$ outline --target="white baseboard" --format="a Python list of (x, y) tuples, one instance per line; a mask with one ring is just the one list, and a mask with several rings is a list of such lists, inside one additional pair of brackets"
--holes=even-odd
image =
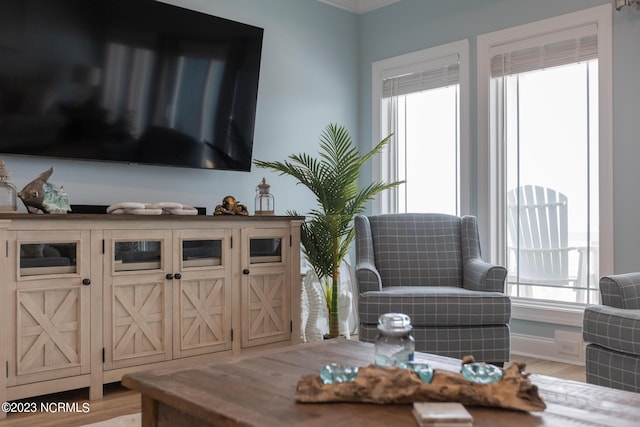
[(575, 334), (569, 334), (562, 331), (558, 331), (555, 338), (549, 338), (511, 333), (511, 353), (517, 355), (581, 366), (585, 366), (585, 343)]

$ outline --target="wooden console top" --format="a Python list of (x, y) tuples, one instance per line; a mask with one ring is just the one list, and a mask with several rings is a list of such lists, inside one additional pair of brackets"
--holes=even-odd
[(166, 221), (170, 220), (177, 221), (270, 221), (287, 219), (292, 220), (304, 220), (304, 216), (289, 216), (277, 215), (271, 216), (263, 215), (255, 216), (251, 215), (247, 216), (241, 215), (143, 215), (121, 214), (39, 214), (17, 213), (4, 213), (0, 215), (0, 220), (43, 220), (66, 221), (91, 220), (94, 221), (129, 221), (133, 220), (152, 221)]

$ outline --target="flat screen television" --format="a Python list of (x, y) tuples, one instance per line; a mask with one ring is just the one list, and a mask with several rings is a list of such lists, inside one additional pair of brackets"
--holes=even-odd
[(0, 153), (212, 169), (250, 171), (251, 165), (263, 29), (152, 0), (0, 0)]

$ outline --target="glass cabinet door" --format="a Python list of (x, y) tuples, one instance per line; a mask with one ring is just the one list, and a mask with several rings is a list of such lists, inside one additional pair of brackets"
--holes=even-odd
[(19, 243), (19, 265), (21, 277), (55, 274), (60, 274), (77, 273), (77, 252), (78, 248), (76, 242), (54, 242), (22, 243)]
[(249, 239), (250, 245), (250, 263), (254, 264), (282, 262), (282, 237), (259, 238), (253, 237)]
[(116, 241), (114, 244), (114, 271), (128, 271), (155, 270), (161, 268), (162, 254), (162, 245), (160, 240), (137, 240), (133, 241)]
[(222, 255), (222, 240), (218, 239), (212, 240), (199, 239), (187, 240), (182, 240), (182, 268), (219, 266), (223, 264)]

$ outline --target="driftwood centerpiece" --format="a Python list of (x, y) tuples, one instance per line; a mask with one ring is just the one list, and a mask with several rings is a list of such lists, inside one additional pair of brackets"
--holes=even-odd
[[(524, 411), (543, 411), (547, 406), (538, 393), (538, 388), (529, 381), (529, 374), (523, 373), (525, 363), (515, 363), (503, 371), (503, 376), (499, 381), (487, 384), (481, 384), (469, 381), (461, 374), (445, 370), (435, 369), (431, 383), (424, 383), (415, 372), (395, 367), (380, 367), (372, 365), (360, 369), (354, 382), (324, 384), (318, 375), (305, 375), (298, 381), (295, 400), (302, 403), (341, 402), (356, 402), (382, 404), (407, 404), (415, 402), (440, 401), (458, 402), (467, 406), (499, 407)], [(464, 365), (469, 359), (465, 358)]]

